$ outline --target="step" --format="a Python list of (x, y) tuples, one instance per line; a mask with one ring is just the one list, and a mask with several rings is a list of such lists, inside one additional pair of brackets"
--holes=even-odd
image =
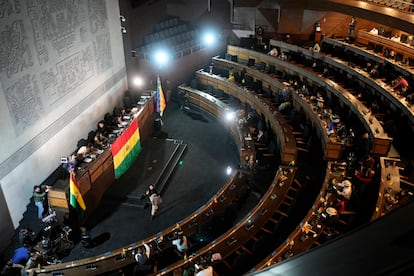
[(165, 187), (176, 166), (179, 162), (185, 151), (187, 147), (187, 144), (184, 144), (183, 141), (177, 140), (173, 140), (176, 145), (176, 146), (173, 153), (170, 157), (166, 164), (161, 173), (154, 183), (154, 185), (160, 194), (162, 194), (163, 190)]

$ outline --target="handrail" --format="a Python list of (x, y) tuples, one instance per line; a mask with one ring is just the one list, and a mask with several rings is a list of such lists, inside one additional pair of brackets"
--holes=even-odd
[(222, 77), (205, 72), (201, 70), (197, 70), (196, 76), (200, 83), (212, 85), (214, 88), (223, 90), (228, 94), (237, 98), (242, 102), (249, 104), (254, 110), (263, 114), (270, 123), (273, 130), (277, 132), (276, 134), (280, 148), (281, 162), (284, 164), (288, 164), (291, 162), (296, 160), (297, 156), (297, 150), (294, 136), (291, 127), (285, 118), (269, 104), (263, 99), (259, 97), (245, 88), (241, 87), (234, 83)]
[[(156, 272), (156, 275), (173, 275), (174, 271), (184, 267), (197, 263), (202, 257), (210, 252), (219, 252), (223, 258), (227, 257), (229, 255), (251, 238), (267, 221), (274, 212), (277, 211), (293, 180), (296, 170), (294, 167), (280, 166), (273, 182), (268, 190), (253, 210), (245, 216), (245, 218), (231, 229), (207, 246), (198, 251), (185, 260), (179, 261), (161, 270)], [(283, 180), (280, 179), (281, 174), (287, 175), (287, 179)]]
[(236, 196), (238, 191), (241, 187), (239, 179), (239, 174), (237, 170), (223, 188), (216, 194), (203, 206), (197, 210), (191, 215), (172, 226), (141, 241), (134, 242), (122, 248), (117, 249), (92, 257), (64, 263), (42, 267), (37, 273), (39, 275), (47, 275), (56, 272), (62, 272), (66, 275), (96, 275), (126, 266), (134, 262), (134, 258), (133, 253), (144, 244), (149, 244), (153, 248), (157, 247), (164, 249), (172, 246), (170, 239), (179, 226), (185, 235), (189, 236), (197, 232), (197, 226), (202, 222), (203, 218), (207, 217), (213, 213), (222, 210), (231, 203)]
[[(333, 140), (328, 136), (327, 129), (323, 127), (320, 119), (310, 108), (308, 103), (307, 103), (295, 93), (292, 93), (293, 98), (293, 105), (297, 108), (299, 104), (306, 112), (306, 114), (312, 121), (316, 122), (317, 129), (319, 133), (319, 137), (321, 140), (326, 160), (338, 160), (341, 156), (343, 144)], [(262, 81), (265, 87), (268, 85), (273, 88), (282, 89), (284, 85), (282, 84), (280, 80), (276, 78), (258, 70), (249, 67), (244, 65), (237, 62), (229, 61), (218, 57), (214, 57), (213, 60), (215, 66), (222, 67), (229, 69), (231, 67), (236, 68), (241, 71), (241, 70), (245, 69), (247, 74), (252, 76)]]
[[(248, 272), (258, 271), (274, 264), (294, 255), (297, 255), (308, 250), (318, 238), (325, 226), (324, 224), (319, 224), (320, 226), (310, 224), (310, 222), (315, 221), (319, 217), (318, 209), (323, 206), (323, 200), (320, 200), (326, 196), (329, 181), (331, 174), (331, 167), (334, 162), (330, 161), (327, 167), (324, 181), (319, 194), (315, 200), (312, 207), (293, 232), (289, 236), (285, 243), (278, 247), (251, 270)], [(305, 234), (304, 227), (305, 225), (310, 227), (305, 230), (309, 232)]]
[[(306, 78), (310, 81), (317, 84), (333, 94), (344, 102), (359, 118), (374, 139), (374, 143), (373, 154), (382, 155), (382, 156), (387, 154), (391, 146), (392, 139), (385, 133), (379, 121), (375, 117), (370, 114), (369, 109), (354, 96), (331, 79), (325, 79), (313, 72), (283, 60), (261, 53), (246, 49), (233, 46), (228, 46), (228, 52), (235, 53), (239, 56), (244, 56), (244, 58), (254, 58), (259, 61), (265, 61), (269, 64), (277, 65), (278, 70), (284, 71), (290, 75), (298, 75)], [(276, 46), (279, 42), (272, 40), (270, 44)]]
[[(346, 65), (345, 62), (339, 59), (327, 56), (322, 53), (313, 55), (317, 58), (323, 59), (326, 62), (338, 68), (344, 69), (354, 77), (363, 82), (377, 91), (400, 110), (401, 110), (406, 117), (414, 124), (414, 110), (413, 106), (409, 104), (405, 98), (400, 98), (397, 94), (393, 92), (391, 87), (379, 79), (374, 79), (367, 73), (357, 68), (352, 68)], [(333, 46), (344, 47), (347, 51), (351, 51), (356, 54), (364, 57), (376, 63), (392, 64), (395, 69), (402, 75), (411, 76), (414, 74), (414, 70), (404, 66), (400, 66), (400, 65), (374, 53), (368, 51), (356, 45), (352, 45), (345, 42), (329, 38), (324, 38), (321, 43), (325, 43)]]
[(176, 230), (178, 225), (186, 236), (190, 236), (196, 233), (197, 227), (203, 220), (213, 213), (226, 208), (236, 197), (238, 192), (241, 187), (241, 181), (239, 178), (240, 174), (236, 171), (231, 178), (222, 189), (213, 196), (210, 201), (182, 221), (177, 222), (177, 224), (166, 229), (143, 240), (131, 243), (123, 248), (116, 249), (93, 257), (55, 265), (46, 266), (35, 272), (40, 275), (45, 275), (57, 272), (64, 272), (65, 275), (95, 275), (99, 274), (126, 266), (134, 262), (133, 253), (145, 243), (150, 245), (154, 248), (159, 248), (164, 249), (172, 246), (170, 239)]

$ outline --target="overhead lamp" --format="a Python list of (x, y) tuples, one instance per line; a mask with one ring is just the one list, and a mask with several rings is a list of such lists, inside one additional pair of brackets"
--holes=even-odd
[(138, 87), (142, 86), (144, 82), (142, 78), (142, 77), (137, 76), (133, 78), (132, 82), (134, 86)]
[(231, 166), (227, 166), (226, 170), (226, 174), (229, 175), (231, 175), (232, 171), (232, 167)]
[(225, 116), (227, 121), (232, 121), (234, 120), (236, 116), (234, 115), (236, 115), (235, 112), (229, 111), (228, 111)]

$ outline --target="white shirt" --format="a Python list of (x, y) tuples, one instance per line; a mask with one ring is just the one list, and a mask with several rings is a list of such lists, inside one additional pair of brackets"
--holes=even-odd
[(182, 237), (182, 241), (180, 244), (180, 239), (176, 239), (172, 241), (172, 244), (176, 246), (176, 247), (179, 252), (183, 252), (187, 250), (188, 248), (187, 240), (186, 236), (184, 236)]
[(212, 266), (208, 266), (208, 267), (196, 273), (195, 276), (213, 276), (213, 270)]

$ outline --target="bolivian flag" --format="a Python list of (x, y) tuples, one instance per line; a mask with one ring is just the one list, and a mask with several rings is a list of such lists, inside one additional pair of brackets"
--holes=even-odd
[(75, 173), (72, 169), (70, 172), (70, 204), (75, 210), (79, 212), (80, 216), (81, 217), (82, 217), (85, 210), (86, 210), (86, 206), (77, 184)]
[(115, 178), (119, 178), (123, 174), (124, 174), (134, 161), (136, 157), (137, 157), (141, 150), (139, 130), (138, 125), (137, 119), (134, 119), (128, 127), (116, 140), (111, 146), (111, 150), (113, 158), (114, 164), (115, 174)]
[(164, 111), (166, 107), (166, 103), (161, 84), (160, 78), (161, 77), (157, 76), (157, 88), (155, 102), (156, 108), (156, 112), (160, 113), (160, 116), (162, 116)]

